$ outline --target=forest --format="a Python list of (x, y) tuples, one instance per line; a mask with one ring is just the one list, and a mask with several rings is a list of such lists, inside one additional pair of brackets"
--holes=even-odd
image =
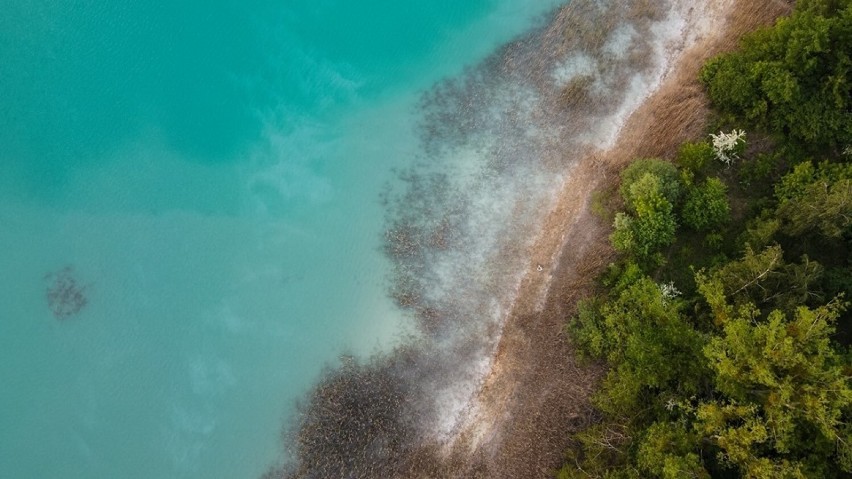
[(639, 158), (621, 172), (621, 184), (600, 209), (614, 225), (609, 241), (620, 254), (599, 279), (597, 294), (582, 301), (575, 316), (567, 320), (566, 332), (585, 361), (606, 363), (608, 370), (593, 399), (597, 415), (593, 425), (574, 435), (558, 478), (758, 478), (849, 477), (852, 472), (852, 310), (852, 81), (852, 0), (799, 0), (792, 14), (747, 36), (737, 50), (709, 60), (699, 75), (714, 108), (707, 136), (682, 145), (676, 159)]

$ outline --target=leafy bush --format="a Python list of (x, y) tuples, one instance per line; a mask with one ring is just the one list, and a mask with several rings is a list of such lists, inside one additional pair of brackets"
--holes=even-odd
[(735, 129), (728, 133), (720, 131), (718, 134), (710, 134), (712, 141), (712, 147), (716, 158), (727, 166), (731, 166), (734, 162), (745, 149), (745, 133), (743, 130)]
[(685, 224), (696, 231), (705, 231), (722, 225), (730, 220), (730, 207), (727, 197), (727, 188), (721, 180), (715, 177), (707, 179), (702, 185), (693, 186), (689, 190), (682, 211), (682, 219)]
[(688, 142), (682, 145), (679, 151), (676, 161), (679, 166), (686, 168), (696, 173), (701, 172), (706, 166), (712, 162), (715, 157), (715, 153), (712, 145), (706, 141)]
[(626, 168), (621, 172), (621, 183), (620, 192), (629, 210), (634, 210), (633, 196), (631, 193), (632, 186), (644, 176), (649, 173), (657, 177), (660, 181), (660, 188), (663, 195), (671, 204), (676, 204), (680, 198), (682, 191), (681, 177), (676, 167), (669, 162), (658, 159), (641, 159), (634, 161)]
[(676, 221), (674, 216), (672, 203), (664, 196), (663, 183), (655, 174), (646, 173), (641, 178), (631, 184), (627, 196), (635, 211), (634, 215), (622, 212), (616, 215), (614, 223), (615, 230), (611, 237), (612, 244), (618, 250), (633, 255), (641, 262), (648, 262), (659, 249), (672, 243), (675, 239)]

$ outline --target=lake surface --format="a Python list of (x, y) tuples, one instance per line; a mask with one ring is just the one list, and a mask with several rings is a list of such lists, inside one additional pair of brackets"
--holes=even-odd
[(0, 20), (0, 334), (0, 478), (253, 478), (280, 458), (279, 430), (325, 365), (344, 353), (366, 354), (392, 346), (409, 328), (410, 319), (387, 295), (390, 263), (381, 250), (388, 212), (379, 198), (413, 160), (424, 155), (417, 130), (421, 95), (437, 81), (458, 75), (537, 23), (560, 2), (556, 0), (343, 1), (339, 0), (140, 2), (6, 0)]

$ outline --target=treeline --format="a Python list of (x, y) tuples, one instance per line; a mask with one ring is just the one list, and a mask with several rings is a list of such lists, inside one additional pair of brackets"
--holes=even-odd
[(711, 60), (700, 73), (716, 112), (715, 135), (683, 145), (674, 163), (656, 159), (638, 159), (622, 172), (611, 243), (623, 255), (602, 275), (599, 295), (582, 302), (566, 329), (582, 355), (608, 363), (609, 371), (593, 400), (600, 416), (596, 424), (576, 435), (559, 478), (590, 477), (615, 478), (751, 477), (755, 478), (848, 477), (852, 474), (852, 318), (848, 304), (852, 289), (852, 0), (800, 0), (791, 16), (746, 38), (739, 50)]

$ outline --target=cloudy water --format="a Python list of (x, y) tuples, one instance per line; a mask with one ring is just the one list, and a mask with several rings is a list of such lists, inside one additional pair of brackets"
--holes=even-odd
[[(0, 336), (0, 478), (252, 478), (280, 458), (279, 432), (298, 399), (316, 380), (323, 366), (347, 351), (362, 355), (393, 345), (412, 323), (412, 310), (401, 310), (388, 292), (400, 262), (387, 254), (385, 231), (398, 203), (384, 193), (405, 190), (400, 172), (435, 153), (424, 139), (424, 91), (443, 78), (457, 76), (536, 24), (560, 2), (553, 0), (314, 1), (125, 2), (6, 0), (0, 18)], [(485, 193), (477, 200), (484, 211), (500, 211), (501, 202), (488, 207)], [(465, 151), (477, 156), (483, 148), (471, 146)]]

